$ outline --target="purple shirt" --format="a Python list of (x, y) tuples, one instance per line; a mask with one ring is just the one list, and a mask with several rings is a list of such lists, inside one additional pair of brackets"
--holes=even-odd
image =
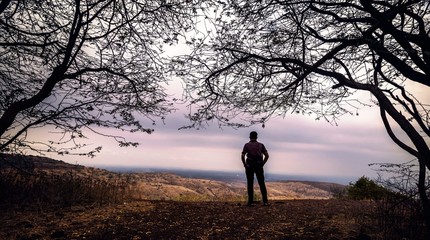
[(266, 148), (265, 148), (264, 144), (261, 143), (256, 141), (250, 141), (244, 145), (242, 153), (247, 155), (247, 161), (258, 162), (262, 162), (263, 160), (262, 154), (267, 152)]

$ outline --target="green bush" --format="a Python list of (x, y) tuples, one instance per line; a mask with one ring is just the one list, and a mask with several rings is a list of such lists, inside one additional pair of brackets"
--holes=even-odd
[(360, 200), (369, 199), (378, 200), (382, 199), (388, 195), (389, 191), (385, 188), (379, 185), (372, 180), (364, 176), (362, 176), (354, 183), (350, 183), (346, 190), (347, 190), (347, 197), (356, 200)]

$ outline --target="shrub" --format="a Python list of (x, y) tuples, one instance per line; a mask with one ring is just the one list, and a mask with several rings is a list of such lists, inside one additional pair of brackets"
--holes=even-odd
[(124, 201), (128, 197), (132, 194), (128, 189), (129, 183), (124, 179), (119, 176), (108, 181), (99, 178), (95, 176), (80, 176), (77, 172), (69, 171), (58, 174), (34, 171), (30, 174), (25, 174), (18, 170), (14, 170), (0, 171), (0, 204), (20, 204), (31, 205), (36, 204), (41, 207), (57, 205), (62, 207), (76, 205), (99, 205)]
[(380, 200), (387, 196), (387, 195), (391, 193), (385, 188), (379, 185), (372, 180), (364, 176), (362, 176), (354, 183), (350, 183), (348, 187), (347, 188), (347, 197), (356, 200), (372, 199), (373, 200)]

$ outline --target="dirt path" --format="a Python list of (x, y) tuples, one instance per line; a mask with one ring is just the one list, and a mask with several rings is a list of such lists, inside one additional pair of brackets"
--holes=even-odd
[(293, 200), (273, 202), (267, 207), (259, 205), (249, 207), (237, 202), (183, 202), (161, 201), (143, 201), (111, 206), (93, 208), (89, 207), (74, 207), (70, 209), (60, 211), (48, 210), (43, 211), (7, 209), (6, 213), (0, 216), (0, 239), (364, 239), (375, 234), (375, 230), (370, 229), (369, 216), (361, 211), (371, 212), (372, 205), (368, 202), (333, 200)]

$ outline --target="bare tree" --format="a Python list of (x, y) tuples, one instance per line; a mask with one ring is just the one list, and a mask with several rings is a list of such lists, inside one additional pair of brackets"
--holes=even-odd
[(232, 0), (220, 4), (206, 13), (207, 34), (199, 38), (190, 39), (187, 43), (196, 48), (194, 56), (177, 59), (179, 74), (184, 76), (187, 86), (187, 95), (191, 100), (192, 107), (198, 106), (189, 116), (194, 126), (215, 118), (222, 124), (233, 126), (243, 126), (247, 124), (264, 123), (273, 115), (284, 115), (290, 112), (308, 114), (335, 124), (337, 119), (344, 114), (353, 113), (368, 101), (351, 95), (358, 91), (370, 93), (372, 102), (379, 107), (381, 118), (390, 137), (398, 146), (418, 159), (420, 169), (419, 188), (428, 224), (430, 228), (430, 206), (425, 186), (426, 168), (430, 170), (429, 129), (429, 105), (424, 104), (413, 91), (412, 83), (425, 90), (430, 86), (430, 14), (428, 1), (406, 0), (379, 1), (365, 0), (326, 1), (322, 0), (272, 0), (254, 1)]
[[(167, 80), (162, 45), (175, 44), (179, 36), (192, 27), (192, 16), (196, 10), (196, 1), (190, 1), (78, 0), (17, 1), (1, 0), (0, 5), (0, 152), (22, 152), (30, 149), (38, 151), (56, 151), (61, 154), (86, 154), (91, 156), (101, 148), (99, 146), (90, 150), (78, 150), (85, 146), (78, 140), (85, 137), (84, 133), (90, 131), (114, 138), (122, 146), (137, 145), (121, 136), (104, 134), (102, 128), (115, 128), (127, 131), (150, 133), (154, 130), (142, 123), (142, 119), (150, 119), (149, 125), (172, 110), (172, 104), (165, 92), (163, 87)], [(48, 126), (53, 126), (62, 136), (60, 140), (45, 142), (44, 146), (36, 145), (27, 137), (29, 129)]]

